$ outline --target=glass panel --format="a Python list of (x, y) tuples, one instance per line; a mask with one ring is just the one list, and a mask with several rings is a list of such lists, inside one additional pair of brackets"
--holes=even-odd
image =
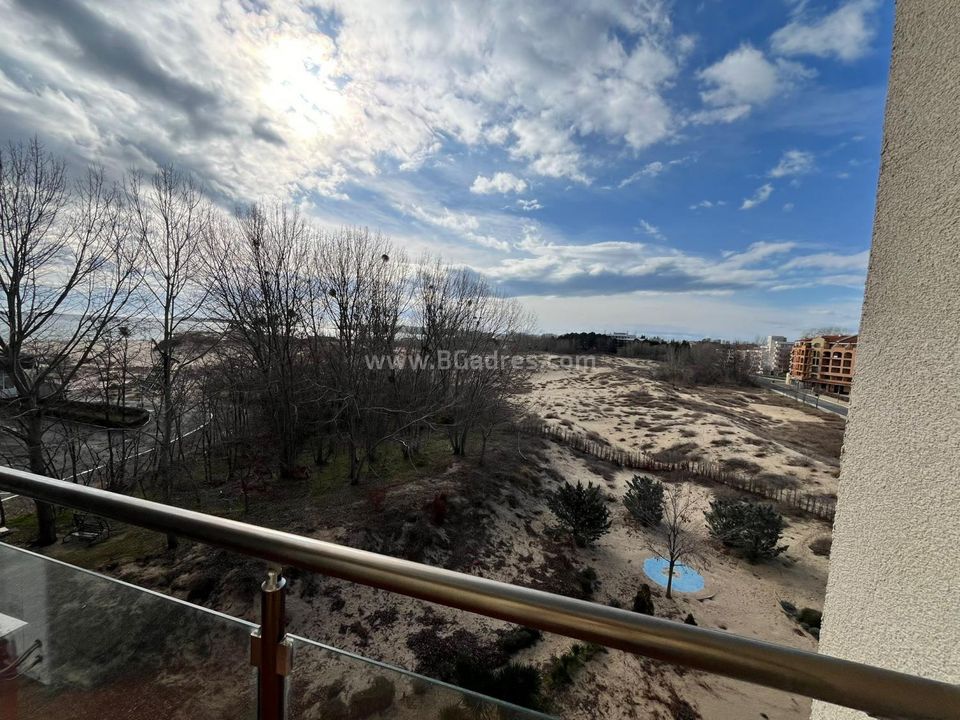
[(160, 720), (168, 718), (256, 718), (256, 675), (249, 663), (249, 637), (254, 625), (0, 543), (0, 717), (21, 720), (68, 718), (72, 720)]
[(356, 719), (368, 717), (417, 720), (523, 720), (529, 718), (550, 718), (544, 714), (513, 705), (339, 650), (296, 636), (288, 635), (293, 645), (293, 669), (288, 681), (288, 720), (306, 720), (316, 718)]

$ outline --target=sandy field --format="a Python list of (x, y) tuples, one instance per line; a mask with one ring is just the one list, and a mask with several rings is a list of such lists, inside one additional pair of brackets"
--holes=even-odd
[(698, 459), (714, 461), (745, 474), (754, 474), (775, 485), (803, 488), (804, 492), (835, 498), (839, 468), (839, 454), (844, 419), (803, 405), (763, 389), (685, 388), (651, 379), (655, 363), (612, 357), (598, 357), (595, 368), (563, 368), (556, 357), (546, 359), (542, 372), (535, 376), (526, 403), (530, 411), (550, 422), (590, 434), (619, 448), (643, 450), (666, 459)]
[[(681, 482), (698, 507), (689, 529), (701, 542), (694, 566), (706, 580), (704, 590), (669, 598), (643, 574), (643, 560), (653, 556), (657, 538), (631, 520), (621, 501), (633, 474), (542, 438), (503, 435), (481, 468), (471, 459), (452, 462), (442, 474), (390, 486), (381, 501), (371, 502), (370, 487), (348, 488), (317, 498), (293, 498), (282, 514), (271, 504), (272, 515), (247, 519), (305, 535), (405, 557), (477, 575), (571, 595), (578, 593), (577, 573), (591, 567), (597, 578), (591, 601), (630, 608), (641, 583), (651, 583), (656, 615), (681, 621), (690, 613), (698, 625), (814, 651), (818, 642), (781, 609), (781, 600), (799, 607), (822, 608), (829, 558), (810, 551), (811, 542), (831, 535), (828, 523), (785, 511), (784, 553), (770, 562), (751, 564), (709, 539), (701, 513), (715, 495), (735, 492), (722, 486)], [(628, 449), (714, 460), (815, 494), (834, 495), (843, 421), (760, 389), (676, 388), (651, 378), (651, 364), (614, 358), (601, 360), (595, 369), (563, 369), (553, 362), (535, 377), (521, 401), (535, 415)], [(611, 650), (589, 659), (570, 685), (553, 693), (553, 714), (577, 720), (648, 718), (690, 720), (807, 719), (810, 701)], [(289, 631), (371, 659), (414, 670), (432, 658), (421, 641), (468, 635), (480, 643), (491, 644), (511, 625), (327, 578), (290, 572)], [(197, 545), (184, 544), (173, 563), (161, 555), (105, 564), (103, 572), (255, 621), (254, 591), (262, 578), (263, 565)], [(458, 700), (453, 691), (424, 687), (410, 677), (303, 643), (291, 681), (298, 719), (313, 720), (336, 716), (329, 706), (366, 689), (378, 675), (391, 679), (396, 693), (391, 710), (372, 717), (437, 717)], [(578, 548), (552, 531), (556, 521), (547, 507), (547, 495), (563, 482), (600, 484), (606, 496), (612, 519), (611, 531), (589, 548)], [(569, 650), (575, 641), (546, 634), (540, 641), (510, 658), (546, 670), (555, 657)], [(438, 493), (449, 505), (444, 521), (436, 526), (422, 519)], [(413, 528), (423, 531), (414, 551), (409, 551)]]

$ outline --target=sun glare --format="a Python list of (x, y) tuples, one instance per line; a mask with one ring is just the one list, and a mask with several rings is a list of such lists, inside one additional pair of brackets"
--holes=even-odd
[(268, 47), (263, 54), (265, 81), (260, 91), (261, 99), (301, 141), (334, 135), (339, 121), (348, 113), (348, 102), (332, 74), (336, 64), (331, 48), (324, 43), (306, 39), (284, 39)]

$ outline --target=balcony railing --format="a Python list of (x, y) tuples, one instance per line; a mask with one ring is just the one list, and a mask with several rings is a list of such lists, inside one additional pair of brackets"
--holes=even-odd
[[(18, 647), (19, 657), (0, 663), (0, 710), (4, 701), (4, 677), (31, 672), (69, 678), (83, 686), (94, 674), (109, 683), (116, 676), (115, 703), (130, 702), (145, 685), (129, 685), (129, 672), (154, 685), (160, 697), (181, 679), (187, 689), (175, 695), (185, 701), (228, 695), (237, 701), (223, 716), (271, 719), (299, 717), (306, 701), (303, 687), (311, 687), (310, 701), (336, 703), (342, 694), (368, 708), (391, 707), (391, 717), (419, 716), (425, 708), (438, 709), (461, 698), (472, 707), (485, 704), (501, 708), (500, 717), (537, 717), (533, 713), (323, 646), (285, 633), (285, 581), (273, 571), (261, 589), (261, 625), (255, 626), (5, 546), (0, 546), (0, 621), (0, 651), (4, 634), (22, 632), (22, 621), (58, 639), (52, 659), (45, 648)], [(0, 488), (36, 499), (199, 541), (285, 566), (291, 566), (629, 652), (865, 711), (877, 717), (946, 719), (960, 717), (960, 686), (657, 618), (403, 560), (0, 467)], [(144, 700), (145, 713), (111, 713), (108, 703), (97, 717), (163, 717)], [(257, 668), (256, 683), (246, 666), (248, 654)], [(198, 713), (177, 711), (178, 716), (207, 716), (200, 704)], [(45, 653), (39, 670), (31, 665), (36, 653)], [(29, 702), (42, 703), (51, 694), (40, 694)], [(346, 691), (342, 679), (349, 670), (350, 682)], [(411, 692), (396, 691), (401, 681)], [(37, 579), (43, 565), (47, 580)]]

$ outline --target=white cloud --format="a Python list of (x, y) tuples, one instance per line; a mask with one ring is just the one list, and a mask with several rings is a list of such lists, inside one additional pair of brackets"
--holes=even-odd
[(587, 184), (590, 180), (581, 168), (582, 162), (580, 149), (573, 141), (570, 130), (562, 130), (549, 121), (539, 118), (519, 118), (511, 125), (516, 141), (510, 148), (510, 155), (513, 160), (529, 160), (529, 170), (540, 175), (557, 178), (566, 178)]
[(658, 227), (641, 218), (638, 220), (639, 226), (637, 229), (659, 241), (664, 242), (667, 238)]
[(622, 188), (634, 183), (643, 178), (652, 178), (656, 177), (665, 171), (675, 166), (687, 164), (688, 162), (695, 161), (696, 156), (686, 156), (665, 162), (657, 160), (649, 162), (640, 169), (624, 179), (618, 184), (618, 188)]
[[(545, 241), (538, 229), (530, 228), (523, 243), (517, 246), (525, 252), (525, 257), (509, 257), (494, 266), (479, 268), (490, 276), (507, 282), (534, 283), (539, 286), (568, 284), (575, 291), (580, 283), (595, 284), (607, 277), (612, 288), (624, 284), (656, 290), (697, 291), (752, 287), (778, 282), (779, 278), (775, 269), (753, 267), (774, 255), (785, 253), (793, 246), (789, 243), (757, 243), (743, 251), (726, 254), (721, 260), (688, 254), (661, 246), (653, 246), (638, 242), (607, 241), (585, 244), (574, 244), (564, 241)], [(659, 232), (654, 226), (647, 224), (652, 231)]]
[(795, 206), (793, 202), (789, 202), (784, 204), (782, 208), (784, 212), (792, 212)]
[(778, 60), (772, 62), (765, 57), (764, 53), (748, 43), (744, 43), (737, 49), (729, 53), (719, 61), (699, 72), (698, 77), (709, 87), (700, 94), (702, 98), (708, 105), (723, 106), (753, 105), (766, 102), (787, 89), (793, 80), (810, 75), (808, 70), (797, 64)]
[(809, 172), (813, 169), (814, 163), (814, 157), (812, 153), (798, 150), (789, 150), (784, 153), (776, 166), (769, 171), (769, 176), (776, 178), (804, 174)]
[(707, 200), (706, 199), (689, 206), (689, 210), (710, 209), (726, 205), (726, 202), (722, 200), (715, 201)]
[(864, 251), (849, 255), (843, 255), (831, 252), (819, 253), (793, 258), (782, 266), (784, 270), (801, 269), (817, 269), (833, 271), (848, 271), (853, 270), (866, 272), (869, 259), (869, 251)]
[(664, 94), (676, 79), (691, 39), (674, 36), (663, 0), (601, 0), (570, 15), (569, 8), (554, 3), (402, 3), (281, 0), (267, 4), (233, 0), (200, 5), (184, 0), (144, 5), (19, 2), (5, 12), (0, 31), (4, 73), (0, 73), (0, 126), (5, 136), (41, 134), (55, 150), (67, 150), (78, 160), (102, 159), (110, 169), (174, 162), (199, 174), (223, 196), (234, 198), (312, 191), (344, 199), (349, 186), (395, 168), (411, 172), (440, 157), (450, 143), (502, 146), (536, 175), (588, 182), (582, 146), (593, 138), (637, 151), (670, 137), (680, 124)]
[(746, 116), (754, 106), (761, 105), (788, 91), (800, 80), (812, 76), (812, 72), (800, 64), (780, 59), (768, 60), (764, 53), (748, 43), (744, 43), (717, 62), (700, 71), (697, 76), (706, 88), (699, 93), (704, 103), (712, 108), (693, 113), (688, 117), (688, 121), (697, 124), (704, 124), (721, 122), (728, 123)]
[(797, 18), (771, 36), (771, 46), (776, 53), (789, 56), (806, 54), (821, 57), (833, 56), (844, 61), (855, 60), (865, 55), (876, 31), (869, 16), (878, 5), (877, 0), (852, 0), (831, 13), (817, 19)]
[(702, 98), (707, 104), (724, 106), (742, 104), (748, 105), (767, 101), (779, 92), (780, 80), (776, 65), (767, 60), (761, 51), (745, 43), (738, 49), (727, 54), (723, 59), (701, 71), (698, 77), (712, 87), (702, 93)]
[(743, 210), (749, 210), (769, 199), (774, 189), (772, 185), (767, 183), (758, 188), (752, 197), (744, 199), (740, 209)]
[(720, 123), (731, 123), (744, 117), (749, 114), (752, 108), (749, 104), (742, 104), (725, 107), (698, 111), (693, 113), (688, 117), (688, 121), (696, 125)]
[(502, 194), (513, 193), (523, 193), (527, 188), (527, 182), (509, 172), (497, 172), (490, 178), (479, 175), (476, 177), (470, 189), (471, 192), (477, 194), (489, 194), (498, 193)]
[(527, 212), (542, 209), (542, 204), (536, 199), (524, 200), (526, 199), (517, 199), (516, 205), (519, 210)]
[[(567, 332), (574, 329), (603, 332), (624, 331), (671, 338), (699, 339), (707, 336), (749, 340), (759, 335), (773, 334), (799, 337), (811, 325), (810, 317), (828, 318), (830, 323), (845, 327), (857, 328), (861, 304), (857, 301), (834, 301), (827, 305), (799, 305), (792, 302), (784, 308), (774, 308), (762, 302), (751, 302), (712, 293), (677, 294), (639, 291), (614, 294), (572, 297), (556, 296), (545, 297), (527, 296), (518, 299), (538, 317), (540, 331), (548, 332)], [(596, 307), (605, 308), (601, 317), (596, 314)]]
[(501, 251), (509, 250), (509, 242), (481, 231), (481, 223), (478, 217), (468, 213), (453, 211), (445, 207), (437, 211), (425, 208), (419, 205), (412, 205), (401, 209), (407, 214), (426, 224), (450, 231), (456, 235), (484, 247)]

